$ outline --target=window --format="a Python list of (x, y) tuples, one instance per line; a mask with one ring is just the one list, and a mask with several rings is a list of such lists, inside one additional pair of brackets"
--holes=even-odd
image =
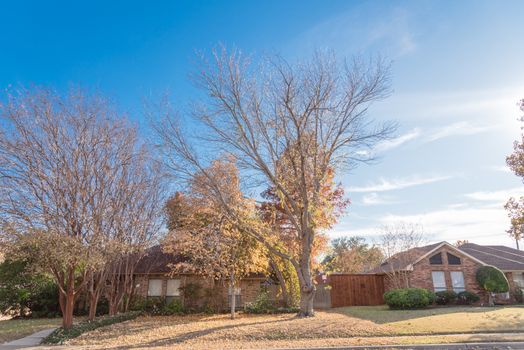
[(160, 279), (151, 279), (149, 280), (148, 289), (148, 296), (153, 297), (158, 297), (162, 296), (162, 280)]
[(443, 264), (442, 260), (442, 256), (441, 253), (438, 253), (430, 257), (429, 262), (430, 260), (430, 264), (435, 265), (441, 265)]
[[(234, 290), (234, 294), (237, 295), (241, 295), (241, 288), (239, 287), (235, 287)], [(231, 287), (229, 287), (228, 291), (228, 295), (231, 295), (232, 293)]]
[(452, 283), (453, 291), (457, 293), (465, 291), (465, 288), (464, 275), (462, 271), (451, 271), (450, 274)]
[(516, 285), (522, 289), (524, 289), (524, 274), (522, 273), (518, 273), (514, 272), (513, 275), (513, 279)]
[[(236, 308), (241, 307), (241, 288), (239, 287), (235, 287), (234, 290), (235, 304)], [(228, 301), (229, 305), (231, 305), (232, 299), (232, 293), (231, 286), (228, 291)]]
[(434, 290), (435, 292), (447, 290), (445, 278), (445, 275), (443, 271), (432, 271), (432, 275)]
[(448, 264), (453, 265), (460, 265), (461, 263), (461, 259), (458, 257), (449, 253), (447, 253)]
[(168, 278), (167, 283), (166, 297), (179, 296), (180, 296), (180, 279), (169, 279)]

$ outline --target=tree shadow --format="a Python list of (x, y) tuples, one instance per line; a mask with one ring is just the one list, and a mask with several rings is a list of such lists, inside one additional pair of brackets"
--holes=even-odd
[[(247, 323), (233, 324), (215, 327), (211, 327), (199, 330), (187, 332), (177, 336), (160, 338), (152, 341), (144, 342), (137, 344), (117, 346), (106, 346), (105, 349), (115, 349), (113, 350), (156, 347), (167, 346), (179, 344), (215, 333), (220, 331), (248, 326), (260, 325), (267, 324), (285, 322), (286, 318), (280, 320), (260, 321)], [(132, 327), (126, 332), (130, 333), (142, 330), (150, 330), (152, 325), (144, 325), (137, 327)], [(185, 324), (193, 322), (199, 322), (194, 318), (193, 318), (184, 322), (177, 322), (177, 324)]]
[[(377, 324), (384, 324), (401, 321), (413, 320), (433, 316), (457, 313), (484, 313), (488, 316), (499, 317), (493, 313), (499, 310), (506, 308), (505, 306), (486, 307), (474, 306), (460, 306), (438, 307), (425, 309), (403, 310), (392, 310), (385, 306), (357, 306), (355, 307), (346, 307), (327, 310), (325, 312), (332, 313), (341, 314), (345, 316), (371, 321)], [(520, 306), (510, 306), (513, 307), (520, 307), (524, 313), (524, 309)]]

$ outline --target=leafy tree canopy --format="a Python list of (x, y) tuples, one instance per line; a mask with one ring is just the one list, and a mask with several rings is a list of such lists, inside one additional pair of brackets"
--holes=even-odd
[(509, 283), (503, 272), (495, 267), (491, 266), (482, 266), (477, 270), (476, 277), (479, 284), (487, 291), (493, 293), (503, 293), (508, 292), (509, 288)]

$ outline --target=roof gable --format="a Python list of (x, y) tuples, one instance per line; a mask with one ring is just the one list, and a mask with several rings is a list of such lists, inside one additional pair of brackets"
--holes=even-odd
[(482, 265), (486, 265), (486, 263), (474, 256), (463, 251), (457, 247), (456, 247), (452, 245), (447, 242), (444, 241), (439, 244), (433, 249), (429, 251), (425, 254), (419, 257), (412, 265), (414, 265), (424, 259), (430, 256), (434, 253), (435, 253), (444, 247), (456, 252), (461, 255), (465, 256), (470, 259)]

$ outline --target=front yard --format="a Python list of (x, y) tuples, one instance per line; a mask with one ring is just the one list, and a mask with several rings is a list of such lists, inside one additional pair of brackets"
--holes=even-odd
[(41, 330), (52, 328), (60, 326), (62, 321), (61, 318), (54, 318), (50, 319), (0, 319), (0, 344), (13, 340), (27, 336)]
[[(99, 349), (134, 348), (207, 349), (236, 348), (240, 349), (297, 347), (304, 346), (336, 346), (362, 344), (384, 344), (479, 340), (490, 340), (490, 336), (484, 338), (473, 333), (484, 332), (524, 331), (524, 307), (470, 308), (455, 307), (410, 311), (391, 311), (384, 307), (350, 307), (317, 312), (316, 318), (300, 319), (292, 315), (246, 315), (240, 314), (236, 320), (230, 320), (227, 315), (201, 315), (158, 317), (141, 317), (135, 320), (113, 325), (95, 330), (70, 341), (67, 345), (89, 345)], [(437, 335), (443, 333), (472, 333), (471, 335), (460, 335), (444, 337)], [(524, 340), (521, 335), (515, 334), (510, 340)], [(406, 335), (423, 335), (414, 338)], [(401, 336), (394, 339), (389, 336)]]

